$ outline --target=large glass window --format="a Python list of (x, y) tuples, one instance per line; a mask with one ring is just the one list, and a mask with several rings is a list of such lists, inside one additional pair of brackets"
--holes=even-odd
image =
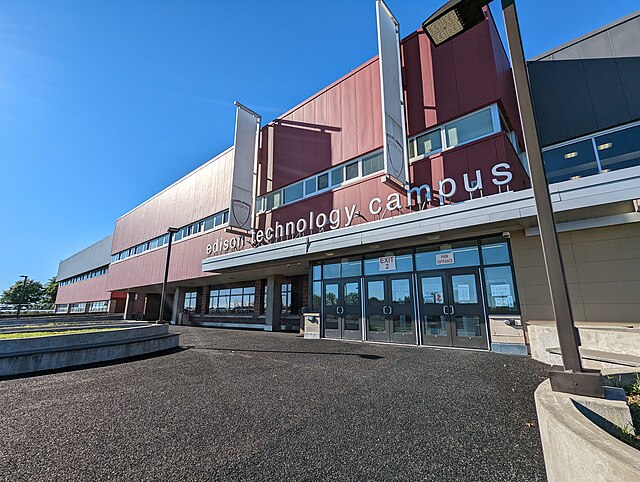
[(282, 283), (281, 286), (282, 308), (282, 314), (291, 314), (292, 287), (291, 283)]
[(489, 308), (489, 311), (493, 313), (517, 313), (515, 290), (512, 275), (512, 271), (510, 266), (497, 266), (495, 267), (487, 267), (484, 269), (486, 289)]
[(409, 272), (413, 270), (413, 257), (411, 253), (403, 254), (396, 254), (395, 259), (396, 269), (391, 271), (387, 270), (381, 271), (379, 259), (382, 256), (386, 257), (395, 255), (392, 251), (391, 253), (386, 253), (373, 257), (369, 257), (364, 260), (364, 267), (365, 275), (385, 274), (403, 272)]
[(440, 269), (457, 267), (478, 266), (480, 262), (477, 244), (477, 241), (461, 242), (449, 245), (433, 246), (416, 249), (416, 269), (419, 271)]
[(463, 143), (473, 140), (492, 133), (494, 129), (492, 118), (491, 107), (470, 115), (464, 118), (445, 125), (445, 131), (447, 147), (451, 148)]
[(194, 291), (190, 292), (186, 292), (185, 294), (184, 305), (184, 311), (187, 311), (192, 312), (196, 310), (197, 298), (197, 291)]
[(553, 183), (586, 176), (597, 174), (599, 173), (598, 165), (593, 148), (592, 141), (589, 139), (543, 152), (543, 157), (546, 169), (548, 182)]
[(314, 281), (312, 289), (312, 312), (319, 313), (321, 308), (322, 285), (322, 281)]
[(209, 293), (209, 303), (208, 312), (211, 314), (225, 314), (229, 313), (238, 314), (253, 314), (255, 305), (255, 286), (248, 286), (244, 287), (240, 287), (220, 289), (211, 289)]
[(634, 127), (596, 137), (595, 142), (600, 160), (601, 167), (603, 171), (620, 169), (640, 165), (640, 126)]
[(481, 240), (481, 245), (483, 261), (485, 265), (497, 264), (510, 263), (510, 256), (507, 242), (501, 238), (490, 238)]

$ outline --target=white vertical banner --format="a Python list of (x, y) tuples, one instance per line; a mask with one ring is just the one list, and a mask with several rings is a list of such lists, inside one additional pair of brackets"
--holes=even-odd
[(261, 116), (252, 111), (236, 101), (236, 121), (234, 143), (231, 196), (229, 208), (229, 230), (248, 230), (252, 229), (252, 221), (254, 209), (254, 181), (256, 174), (259, 136), (261, 120)]
[(389, 9), (382, 0), (376, 0), (376, 8), (382, 106), (384, 165), (387, 181), (406, 187), (409, 183), (409, 177), (407, 143), (407, 135), (406, 131), (400, 49), (399, 24)]

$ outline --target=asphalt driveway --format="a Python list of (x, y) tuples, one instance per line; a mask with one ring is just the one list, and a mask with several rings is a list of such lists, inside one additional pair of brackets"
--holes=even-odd
[(289, 334), (180, 327), (182, 351), (105, 366), (0, 381), (0, 480), (13, 480), (427, 480), (522, 481), (546, 479), (532, 393), (546, 375), (546, 366), (527, 358), (471, 351), (305, 339)]

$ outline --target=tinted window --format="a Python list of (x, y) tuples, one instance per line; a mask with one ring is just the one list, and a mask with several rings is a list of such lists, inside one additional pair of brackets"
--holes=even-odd
[(317, 191), (316, 184), (316, 178), (312, 178), (305, 181), (305, 194), (308, 195), (313, 193)]
[(441, 137), (441, 132), (438, 128), (438, 130), (427, 133), (421, 136), (416, 139), (417, 149), (417, 155), (423, 155), (428, 154), (434, 151), (440, 150), (442, 148)]
[(550, 150), (543, 153), (543, 157), (546, 169), (548, 183), (561, 182), (576, 177), (582, 177), (597, 174), (599, 173), (594, 151), (591, 139)]
[(346, 180), (350, 180), (358, 177), (359, 175), (358, 163), (356, 162), (346, 166), (345, 170), (346, 174)]
[(326, 189), (329, 185), (329, 177), (328, 173), (326, 173), (321, 175), (317, 177), (318, 183), (318, 190)]
[(332, 170), (331, 173), (331, 185), (334, 186), (339, 184), (343, 182), (344, 180), (344, 174), (343, 169), (342, 167)]
[(631, 128), (601, 136), (595, 138), (597, 148), (603, 170), (615, 170), (640, 165), (640, 126)]
[(459, 144), (493, 133), (491, 109), (486, 109), (458, 121), (452, 123), (445, 126), (446, 138), (448, 147), (453, 147)]
[(302, 198), (304, 194), (303, 189), (303, 183), (298, 183), (284, 189), (284, 203), (288, 203), (293, 202)]
[(382, 170), (384, 166), (383, 155), (382, 153), (378, 153), (371, 156), (367, 157), (363, 159), (362, 175), (365, 176)]

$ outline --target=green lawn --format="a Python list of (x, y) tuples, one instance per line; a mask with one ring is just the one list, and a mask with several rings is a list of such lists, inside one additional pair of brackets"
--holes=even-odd
[(48, 336), (66, 335), (73, 334), (91, 333), (95, 332), (112, 331), (122, 329), (120, 328), (91, 328), (89, 329), (68, 330), (62, 331), (35, 331), (31, 332), (9, 333), (0, 333), (0, 340), (7, 339), (13, 339), (30, 338)]

